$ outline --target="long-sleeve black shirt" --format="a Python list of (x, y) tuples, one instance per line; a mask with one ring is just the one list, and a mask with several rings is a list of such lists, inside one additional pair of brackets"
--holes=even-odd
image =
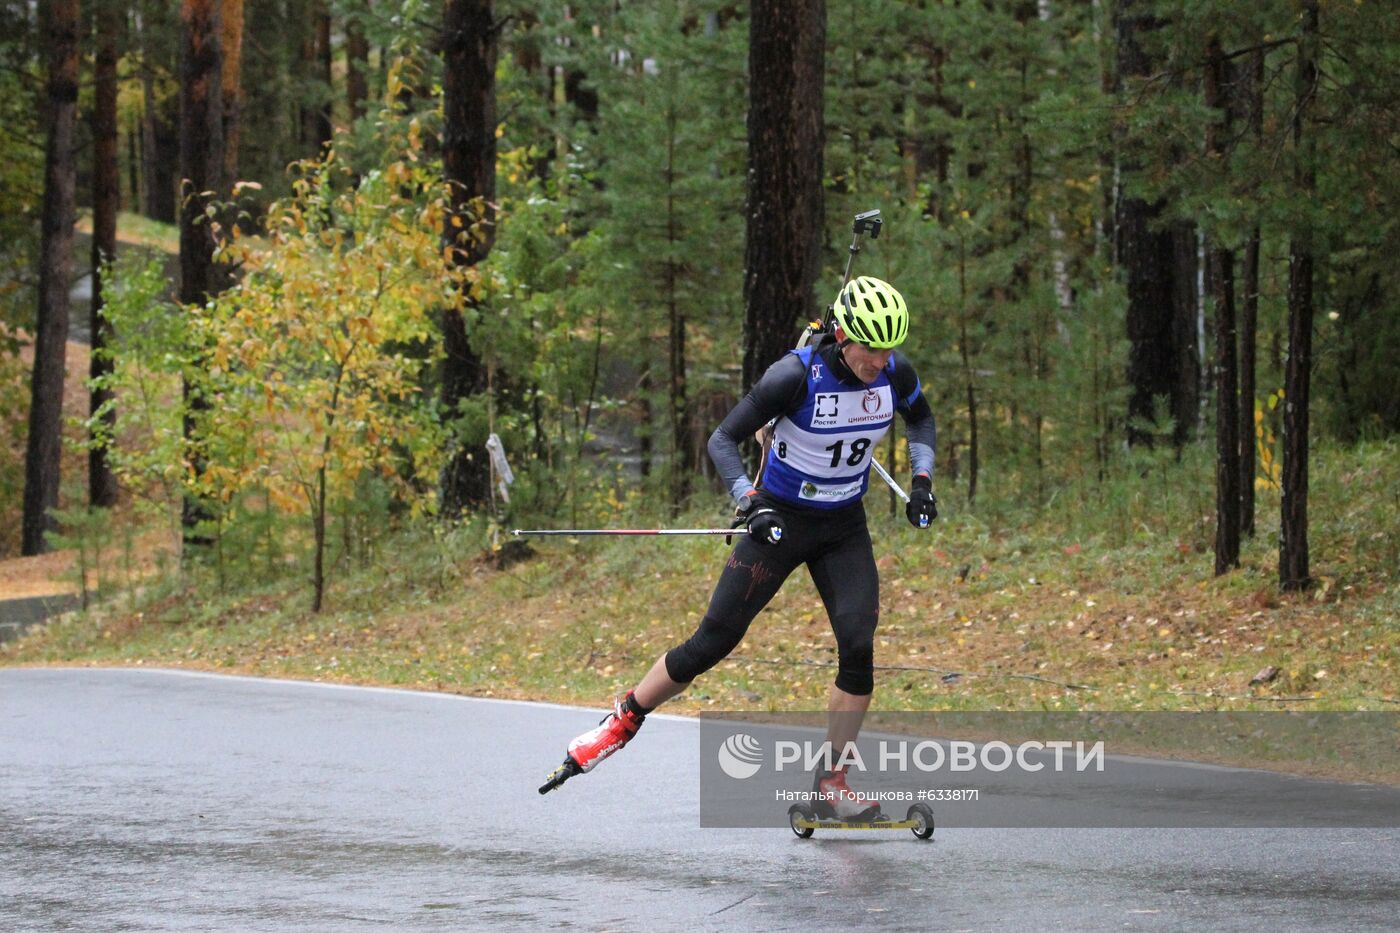
[[(796, 354), (787, 354), (769, 368), (715, 430), (708, 441), (708, 452), (726, 486), (736, 500), (755, 488), (744, 467), (738, 444), (775, 418), (795, 412), (806, 399), (808, 370)], [(923, 393), (917, 374), (909, 361), (896, 352), (887, 368), (898, 411), (904, 420), (913, 472), (932, 475), (936, 442), (936, 428), (933, 414)], [(864, 385), (846, 365), (834, 336), (824, 334), (814, 351), (841, 381), (855, 387)]]

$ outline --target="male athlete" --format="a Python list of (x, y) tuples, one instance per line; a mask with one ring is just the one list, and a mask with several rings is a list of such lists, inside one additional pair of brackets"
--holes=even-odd
[[(667, 652), (598, 726), (570, 742), (565, 767), (574, 773), (586, 772), (627, 743), (653, 709), (679, 693), (733, 651), (751, 623), (794, 569), (805, 563), (827, 610), (838, 645), (838, 673), (829, 695), (831, 764), (855, 740), (873, 691), (873, 642), (879, 614), (878, 577), (862, 499), (867, 490), (872, 456), (898, 410), (905, 420), (914, 479), (906, 516), (916, 528), (927, 528), (937, 514), (931, 481), (935, 443), (935, 421), (914, 368), (894, 350), (908, 335), (908, 311), (902, 296), (887, 282), (860, 276), (843, 287), (834, 306), (835, 331), (775, 362), (709, 438), (708, 451), (737, 503), (737, 522), (747, 529), (727, 560), (702, 623), (688, 641)], [(878, 818), (879, 804), (850, 790), (844, 768), (817, 771), (818, 815), (849, 820)], [(737, 444), (777, 418), (757, 489), (745, 473)]]

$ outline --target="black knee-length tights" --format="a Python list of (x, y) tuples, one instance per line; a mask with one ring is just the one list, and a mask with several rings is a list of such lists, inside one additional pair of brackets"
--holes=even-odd
[(879, 613), (878, 577), (863, 505), (858, 504), (835, 510), (797, 509), (767, 499), (763, 505), (779, 510), (786, 524), (782, 542), (775, 547), (752, 541), (742, 530), (717, 584), (707, 612), (693, 636), (665, 655), (667, 674), (677, 682), (688, 683), (727, 656), (740, 643), (753, 619), (769, 602), (792, 571), (805, 562), (826, 608), (837, 641), (839, 670), (834, 684), (840, 689), (855, 696), (873, 693), (873, 641)]

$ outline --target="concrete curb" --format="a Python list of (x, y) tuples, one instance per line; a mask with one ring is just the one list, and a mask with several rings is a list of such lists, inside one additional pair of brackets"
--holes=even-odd
[(70, 593), (36, 596), (0, 601), (0, 643), (18, 639), (30, 628), (43, 624), (50, 618), (82, 607), (79, 595)]

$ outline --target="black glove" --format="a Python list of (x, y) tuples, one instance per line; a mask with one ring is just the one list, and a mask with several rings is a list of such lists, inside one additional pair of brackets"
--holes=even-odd
[[(744, 527), (749, 535), (757, 542), (771, 546), (775, 546), (780, 543), (785, 529), (784, 523), (780, 515), (768, 505), (756, 490), (743, 496), (737, 504), (733, 528)], [(730, 541), (726, 537), (726, 545)]]
[(775, 546), (781, 543), (785, 528), (782, 517), (774, 510), (765, 506), (760, 505), (753, 508), (747, 518), (747, 529), (749, 536), (760, 543)]
[(932, 491), (931, 479), (927, 474), (919, 473), (914, 476), (910, 498), (906, 506), (906, 518), (915, 528), (926, 529), (937, 516), (937, 503)]

